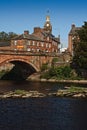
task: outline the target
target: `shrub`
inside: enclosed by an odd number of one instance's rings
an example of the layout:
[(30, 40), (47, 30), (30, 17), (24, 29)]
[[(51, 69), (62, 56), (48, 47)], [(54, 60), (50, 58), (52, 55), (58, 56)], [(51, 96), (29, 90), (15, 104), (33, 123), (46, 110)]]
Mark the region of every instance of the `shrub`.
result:
[(44, 64), (42, 64), (41, 69), (41, 71), (44, 71), (48, 69), (48, 63)]

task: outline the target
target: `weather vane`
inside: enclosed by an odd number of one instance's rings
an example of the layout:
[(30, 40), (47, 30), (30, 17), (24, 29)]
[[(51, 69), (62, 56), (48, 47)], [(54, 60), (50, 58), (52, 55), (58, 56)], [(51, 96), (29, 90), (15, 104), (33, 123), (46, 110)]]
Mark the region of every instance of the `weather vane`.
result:
[(48, 16), (50, 12), (48, 8), (47, 13)]

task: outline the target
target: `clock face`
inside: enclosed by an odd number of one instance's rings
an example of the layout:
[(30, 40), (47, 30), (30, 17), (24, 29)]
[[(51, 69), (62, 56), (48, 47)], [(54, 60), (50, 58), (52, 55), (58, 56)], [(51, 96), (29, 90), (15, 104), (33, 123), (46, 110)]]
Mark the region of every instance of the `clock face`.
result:
[(49, 26), (48, 22), (47, 24), (47, 28)]

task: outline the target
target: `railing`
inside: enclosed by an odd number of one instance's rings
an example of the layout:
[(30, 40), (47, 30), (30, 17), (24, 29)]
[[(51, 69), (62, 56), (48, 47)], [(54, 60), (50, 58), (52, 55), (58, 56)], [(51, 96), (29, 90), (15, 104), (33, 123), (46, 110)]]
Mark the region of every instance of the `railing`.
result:
[(27, 51), (13, 50), (1, 50), (0, 48), (0, 56), (1, 54), (6, 55), (17, 55), (30, 56), (51, 56), (49, 57), (53, 56), (54, 57), (60, 55), (59, 53), (53, 52), (33, 52)]

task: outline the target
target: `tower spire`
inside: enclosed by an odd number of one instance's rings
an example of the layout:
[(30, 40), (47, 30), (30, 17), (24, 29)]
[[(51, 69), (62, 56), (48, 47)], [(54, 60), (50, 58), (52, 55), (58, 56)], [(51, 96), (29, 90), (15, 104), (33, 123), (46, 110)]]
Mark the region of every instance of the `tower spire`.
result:
[(47, 10), (46, 21), (44, 25), (44, 30), (49, 33), (52, 33), (52, 26), (50, 22), (49, 10)]
[(46, 21), (50, 21), (49, 10), (47, 10)]

